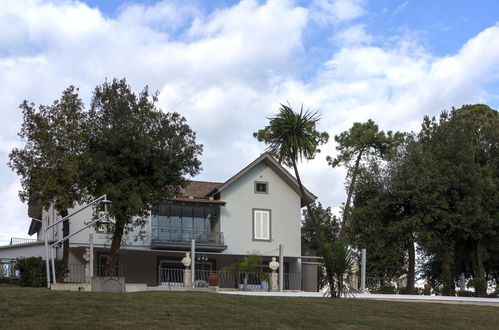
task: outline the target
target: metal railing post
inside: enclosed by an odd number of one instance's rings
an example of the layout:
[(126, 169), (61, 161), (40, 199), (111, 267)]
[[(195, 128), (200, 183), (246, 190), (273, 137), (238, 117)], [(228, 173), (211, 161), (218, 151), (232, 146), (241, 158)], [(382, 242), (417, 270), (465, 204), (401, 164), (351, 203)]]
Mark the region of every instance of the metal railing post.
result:
[(55, 260), (53, 251), (54, 251), (52, 247), (51, 251), (52, 261), (51, 259), (52, 263), (52, 272), (53, 282), (54, 284), (58, 283), (56, 281), (55, 264)]
[(46, 259), (45, 257), (46, 265), (46, 274), (47, 284), (47, 288), (49, 288), (51, 287), (50, 276), (50, 270), (49, 257), (48, 240), (47, 235), (47, 231), (45, 231), (44, 234), (45, 247), (45, 251)]
[(366, 249), (362, 249), (361, 263), (361, 293), (363, 294), (365, 293), (366, 283)]
[(94, 254), (93, 247), (94, 249), (93, 242), (93, 235), (91, 232), (89, 235), (89, 246), (90, 244), (89, 253), (90, 254), (89, 259), (90, 267), (89, 271), (90, 283), (91, 281), (91, 280), (94, 275)]
[(191, 283), (194, 283), (195, 279), (195, 239), (192, 239), (191, 242)]
[(279, 292), (282, 292), (284, 287), (284, 282), (283, 284), (284, 278), (284, 266), (283, 249), (283, 245), (281, 244), (279, 244)]

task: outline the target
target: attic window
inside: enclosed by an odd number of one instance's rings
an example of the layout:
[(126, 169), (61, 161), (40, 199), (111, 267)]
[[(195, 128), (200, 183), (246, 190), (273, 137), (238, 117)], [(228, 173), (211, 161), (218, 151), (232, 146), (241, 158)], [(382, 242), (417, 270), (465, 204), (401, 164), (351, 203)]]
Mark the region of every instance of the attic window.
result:
[(255, 181), (255, 193), (266, 194), (268, 194), (268, 182), (265, 182)]

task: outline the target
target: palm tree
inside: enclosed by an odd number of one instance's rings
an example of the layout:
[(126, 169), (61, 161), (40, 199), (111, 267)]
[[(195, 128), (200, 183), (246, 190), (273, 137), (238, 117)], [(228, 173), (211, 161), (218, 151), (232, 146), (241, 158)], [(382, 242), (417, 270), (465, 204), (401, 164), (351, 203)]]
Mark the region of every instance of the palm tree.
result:
[[(296, 162), (306, 159), (313, 159), (320, 151), (319, 146), (326, 143), (329, 137), (328, 133), (316, 131), (316, 125), (320, 119), (319, 115), (309, 109), (304, 111), (302, 104), (299, 114), (288, 105), (281, 104), (279, 112), (275, 117), (269, 118), (269, 125), (253, 134), (258, 141), (267, 143), (266, 151), (276, 157), (280, 163), (293, 168), (302, 200), (305, 200), (305, 189), (301, 181)], [(315, 216), (310, 203), (306, 203), (307, 212), (314, 228), (323, 257), (323, 262), (326, 272), (326, 277), (330, 287), (331, 297), (340, 296), (343, 291), (343, 282), (344, 276), (353, 263), (353, 255), (344, 239), (336, 242), (326, 242), (324, 232), (325, 228)]]
[[(280, 104), (279, 113), (274, 117), (268, 118), (270, 124), (252, 135), (259, 141), (267, 144), (266, 151), (273, 155), (280, 163), (293, 168), (297, 182), (299, 186), (301, 198), (305, 200), (305, 190), (300, 177), (297, 166), (297, 162), (303, 160), (303, 158), (312, 159), (320, 152), (319, 146), (326, 143), (329, 137), (328, 132), (317, 132), (316, 125), (320, 118), (317, 112), (306, 110), (305, 112), (302, 105), (299, 113), (295, 112), (289, 105)], [(307, 210), (310, 214), (310, 204), (306, 203)]]

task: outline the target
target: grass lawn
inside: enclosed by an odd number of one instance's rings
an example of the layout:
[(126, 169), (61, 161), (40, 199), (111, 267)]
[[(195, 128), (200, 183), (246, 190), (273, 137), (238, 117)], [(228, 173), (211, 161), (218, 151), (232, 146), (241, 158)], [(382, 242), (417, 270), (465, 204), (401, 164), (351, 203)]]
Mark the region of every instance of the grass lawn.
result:
[(0, 328), (19, 329), (35, 328), (96, 329), (202, 328), (206, 329), (237, 328), (314, 328), (366, 329), (370, 328), (419, 329), (423, 328), (456, 329), (499, 329), (499, 308), (487, 306), (379, 301), (352, 299), (301, 298), (241, 296), (194, 292), (95, 293), (87, 292), (53, 292), (47, 289), (0, 287)]

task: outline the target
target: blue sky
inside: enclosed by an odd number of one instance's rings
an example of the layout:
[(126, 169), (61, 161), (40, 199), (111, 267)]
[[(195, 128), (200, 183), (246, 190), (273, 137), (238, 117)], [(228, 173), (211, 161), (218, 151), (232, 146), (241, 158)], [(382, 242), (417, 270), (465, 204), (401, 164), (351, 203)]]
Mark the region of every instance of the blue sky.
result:
[[(499, 3), (495, 1), (336, 0), (146, 1), (125, 1), (3, 0), (0, 11), (0, 197), (4, 202), (0, 207), (0, 244), (7, 243), (10, 237), (26, 237), (29, 220), (16, 194), (20, 188), (18, 178), (6, 165), (9, 151), (23, 143), (16, 137), (22, 119), (18, 106), (24, 99), (40, 104), (52, 103), (70, 83), (79, 87), (81, 96), (88, 107), (93, 88), (107, 79), (125, 77), (136, 91), (147, 85), (160, 92), (159, 106), (166, 111), (177, 111), (184, 115), (204, 146), (203, 172), (196, 180), (225, 181), (261, 153), (265, 147), (253, 139), (252, 133), (266, 124), (266, 117), (273, 116), (281, 102), (289, 102), (293, 107), (309, 106), (321, 113), (320, 129), (328, 131), (332, 137), (349, 128), (354, 122), (372, 119), (384, 130), (417, 130), (424, 115), (438, 115), (442, 110), (474, 103), (485, 103), (499, 109)], [(306, 186), (317, 195), (323, 204), (337, 209), (345, 199), (344, 170), (328, 168), (325, 157), (336, 153), (332, 140), (314, 160), (300, 164)]]

